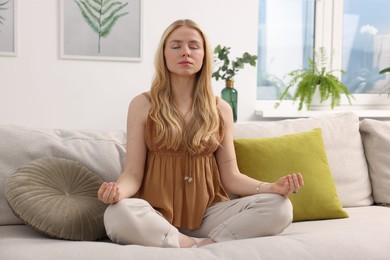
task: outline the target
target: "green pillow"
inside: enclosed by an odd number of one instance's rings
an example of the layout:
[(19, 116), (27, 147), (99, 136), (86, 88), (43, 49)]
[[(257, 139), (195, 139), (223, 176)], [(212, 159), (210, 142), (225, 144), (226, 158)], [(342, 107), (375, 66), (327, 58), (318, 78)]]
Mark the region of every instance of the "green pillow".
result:
[(275, 182), (281, 177), (293, 173), (300, 172), (303, 176), (305, 185), (298, 193), (289, 197), (293, 205), (293, 221), (298, 221), (341, 218), (348, 217), (348, 214), (343, 210), (342, 205), (338, 197), (336, 189), (327, 160), (326, 154), (323, 142), (322, 131), (319, 127), (310, 131), (269, 138), (238, 138), (234, 140), (235, 149), (239, 168), (242, 173), (259, 180), (269, 182)]

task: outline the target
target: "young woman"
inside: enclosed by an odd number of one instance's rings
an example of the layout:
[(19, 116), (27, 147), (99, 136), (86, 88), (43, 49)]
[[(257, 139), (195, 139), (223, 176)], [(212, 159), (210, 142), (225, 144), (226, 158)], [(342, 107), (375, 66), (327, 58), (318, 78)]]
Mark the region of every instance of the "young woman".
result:
[[(281, 178), (276, 183), (267, 183), (256, 180), (240, 173), (237, 165), (233, 141), (233, 120), (231, 108), (225, 101), (213, 95), (211, 83), (213, 68), (212, 52), (206, 36), (196, 23), (190, 20), (178, 20), (171, 24), (163, 34), (157, 52), (155, 62), (155, 75), (150, 91), (137, 96), (130, 103), (128, 113), (126, 166), (116, 182), (103, 183), (98, 192), (98, 198), (105, 203), (110, 204), (104, 215), (106, 231), (112, 241), (122, 244), (133, 244), (164, 247), (195, 247), (223, 241), (279, 234), (292, 222), (292, 205), (286, 196), (298, 191), (303, 185), (302, 176), (297, 172)], [(230, 200), (226, 192), (240, 195), (240, 199)]]

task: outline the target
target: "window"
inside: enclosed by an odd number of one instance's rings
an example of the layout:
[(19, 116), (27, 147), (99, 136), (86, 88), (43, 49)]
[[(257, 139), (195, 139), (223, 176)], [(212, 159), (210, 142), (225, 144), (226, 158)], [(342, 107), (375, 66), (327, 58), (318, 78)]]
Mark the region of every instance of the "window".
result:
[(284, 87), (283, 78), (290, 71), (303, 66), (306, 66), (308, 62), (308, 57), (312, 57), (314, 45), (314, 0), (259, 0), (259, 7), (258, 58), (257, 99), (262, 100), (276, 100)]
[(390, 7), (390, 1), (386, 0), (344, 0), (343, 30), (342, 51), (342, 68), (349, 72), (342, 77), (343, 83), (347, 85), (353, 93), (366, 93), (379, 94), (384, 92), (389, 81), (388, 75), (379, 74), (380, 70), (390, 66), (390, 20), (388, 18)]
[(259, 0), (258, 64), (257, 101), (263, 105), (268, 102), (274, 104), (284, 86), (283, 82), (288, 72), (306, 65), (308, 57), (312, 57), (314, 48), (325, 47), (326, 51), (332, 50), (333, 56), (331, 67), (335, 69), (342, 69), (346, 72), (341, 79), (354, 95), (353, 108), (364, 107), (377, 108), (388, 107), (390, 103), (390, 97), (386, 94), (390, 93), (390, 74), (379, 74), (380, 70), (386, 67), (390, 67), (390, 21), (388, 15), (390, 8), (390, 1), (386, 0)]

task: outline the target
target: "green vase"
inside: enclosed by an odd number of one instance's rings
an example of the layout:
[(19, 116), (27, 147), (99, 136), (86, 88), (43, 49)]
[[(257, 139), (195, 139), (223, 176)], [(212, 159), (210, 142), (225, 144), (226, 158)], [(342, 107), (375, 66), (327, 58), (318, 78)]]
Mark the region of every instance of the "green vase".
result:
[(233, 114), (233, 119), (235, 123), (237, 120), (237, 110), (238, 94), (237, 90), (234, 87), (234, 81), (232, 80), (227, 80), (226, 83), (226, 85), (224, 89), (222, 89), (221, 94), (222, 99), (229, 103), (232, 108)]

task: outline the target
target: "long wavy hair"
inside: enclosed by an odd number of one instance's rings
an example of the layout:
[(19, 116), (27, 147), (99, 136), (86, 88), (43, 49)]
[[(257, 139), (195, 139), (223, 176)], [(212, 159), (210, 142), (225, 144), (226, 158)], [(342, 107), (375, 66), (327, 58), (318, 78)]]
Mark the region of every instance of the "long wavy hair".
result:
[[(156, 128), (155, 142), (159, 148), (164, 148), (178, 150), (182, 144), (192, 153), (198, 153), (202, 151), (209, 145), (219, 145), (218, 134), (220, 122), (216, 105), (216, 100), (212, 90), (211, 79), (213, 71), (213, 59), (211, 47), (205, 34), (199, 26), (194, 21), (186, 19), (173, 22), (164, 32), (161, 38), (155, 58), (155, 73), (151, 87), (151, 108), (149, 114), (150, 118), (154, 121)], [(204, 56), (202, 67), (196, 76), (196, 84), (193, 95), (193, 102), (192, 107), (193, 115), (188, 127), (184, 127), (185, 123), (176, 105), (174, 105), (170, 81), (169, 72), (165, 62), (164, 51), (167, 39), (172, 32), (183, 25), (197, 30), (203, 38)]]

